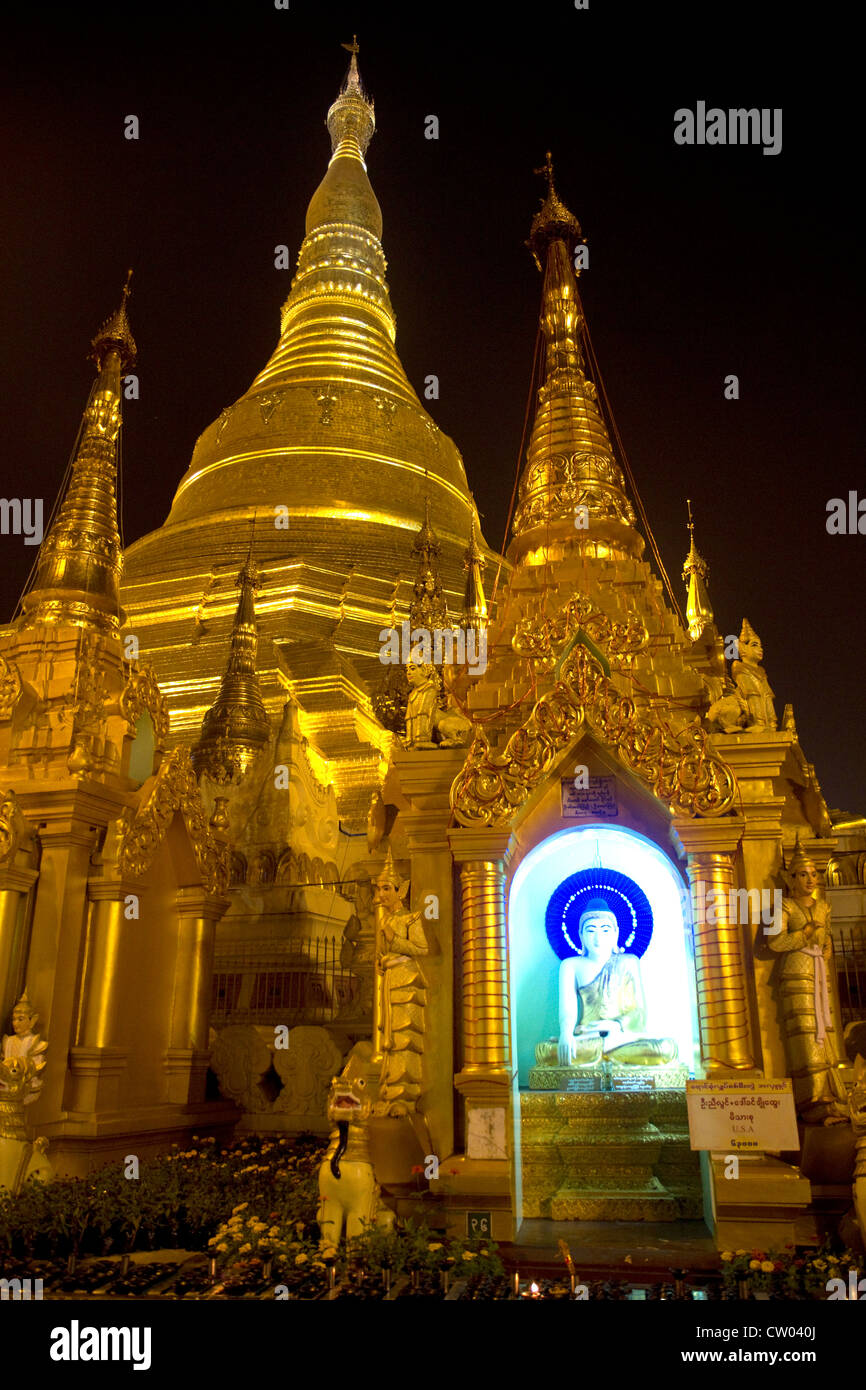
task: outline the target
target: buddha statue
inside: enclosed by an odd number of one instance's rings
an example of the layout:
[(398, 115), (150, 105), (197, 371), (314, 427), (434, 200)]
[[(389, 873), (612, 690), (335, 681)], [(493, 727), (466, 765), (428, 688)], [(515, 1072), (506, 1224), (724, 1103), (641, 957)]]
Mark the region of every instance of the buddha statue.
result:
[(798, 837), (786, 872), (791, 892), (782, 899), (782, 930), (768, 937), (769, 948), (782, 957), (779, 972), (779, 993), (781, 1002), (787, 1066), (792, 1079), (797, 1114), (805, 1123), (831, 1125), (849, 1119), (847, 1093), (838, 1070), (844, 1063), (834, 1025), (830, 999), (828, 971), (832, 950), (829, 904), (817, 898), (818, 875), (814, 862), (804, 853)]
[(638, 957), (618, 944), (619, 928), (616, 917), (602, 898), (591, 899), (580, 916), (578, 926), (579, 947), (577, 953), (562, 960), (559, 971), (559, 1036), (536, 1045), (536, 1065), (563, 1067), (597, 1065), (605, 1056), (617, 1065), (660, 1066), (677, 1060), (677, 1044), (673, 1039), (645, 1037), (646, 1009)]

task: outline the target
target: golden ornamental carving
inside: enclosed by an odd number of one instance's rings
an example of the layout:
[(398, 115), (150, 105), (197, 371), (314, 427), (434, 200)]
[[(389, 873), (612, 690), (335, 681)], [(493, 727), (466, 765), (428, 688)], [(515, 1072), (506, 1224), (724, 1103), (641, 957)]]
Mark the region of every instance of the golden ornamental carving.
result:
[(170, 721), (168, 704), (160, 689), (153, 669), (148, 666), (134, 667), (130, 664), (125, 667), (127, 674), (126, 684), (120, 697), (120, 710), (133, 735), (138, 721), (144, 713), (149, 714), (153, 726), (156, 748), (164, 748), (169, 733)]
[(17, 666), (14, 663), (10, 663), (0, 654), (0, 721), (10, 719), (21, 689), (21, 681)]
[(212, 835), (200, 795), (188, 748), (181, 746), (173, 751), (160, 768), (150, 794), (134, 814), (123, 812), (117, 856), (122, 877), (138, 878), (147, 870), (176, 813), (183, 816), (205, 887), (209, 893), (221, 895), (226, 892), (229, 880), (228, 849)]
[(0, 803), (0, 864), (12, 859), (15, 854), (19, 840), (19, 831), (16, 822), (20, 815), (14, 793), (9, 792)]
[(714, 817), (730, 810), (737, 785), (730, 767), (713, 752), (699, 718), (676, 733), (652, 709), (640, 710), (633, 698), (620, 692), (605, 672), (604, 658), (580, 637), (605, 638), (610, 654), (627, 655), (640, 649), (647, 638), (640, 623), (614, 624), (580, 596), (571, 600), (545, 636), (523, 624), (512, 641), (517, 651), (547, 665), (555, 659), (555, 648), (565, 635), (575, 642), (562, 661), (560, 678), (552, 690), (537, 701), (525, 723), (512, 734), (502, 753), (495, 753), (479, 727), (465, 764), (451, 788), (451, 804), (460, 825), (494, 825), (507, 823), (585, 725), (601, 743), (616, 751), (619, 758), (673, 813)]

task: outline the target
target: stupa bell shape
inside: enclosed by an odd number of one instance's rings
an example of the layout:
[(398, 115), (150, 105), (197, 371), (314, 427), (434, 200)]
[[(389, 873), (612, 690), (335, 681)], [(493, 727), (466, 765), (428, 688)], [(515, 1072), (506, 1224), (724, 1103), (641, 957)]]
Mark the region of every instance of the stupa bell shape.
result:
[[(260, 612), (259, 674), (264, 701), (272, 717), (285, 699), (286, 678), (312, 679), (310, 642), (334, 646), (372, 689), (381, 676), (380, 635), (395, 602), (398, 623), (407, 613), (412, 588), (406, 553), (422, 521), (427, 494), (442, 549), (441, 574), (451, 610), (459, 611), (463, 586), (463, 557), (473, 509), (461, 455), (425, 410), (404, 371), (395, 348), (396, 325), (385, 276), (381, 211), (368, 177), (365, 156), (375, 128), (374, 108), (362, 85), (354, 53), (341, 90), (326, 117), (333, 152), (324, 177), (310, 200), (296, 274), (282, 311), (280, 340), (271, 358), (247, 391), (202, 433), (164, 525), (127, 550), (124, 601), (173, 708), (173, 729), (179, 735), (196, 735), (218, 688), (233, 607), (232, 581), (244, 559), (251, 520), (254, 524), (253, 558), (269, 572), (268, 600)], [(292, 668), (294, 648), (304, 664), (306, 675)]]

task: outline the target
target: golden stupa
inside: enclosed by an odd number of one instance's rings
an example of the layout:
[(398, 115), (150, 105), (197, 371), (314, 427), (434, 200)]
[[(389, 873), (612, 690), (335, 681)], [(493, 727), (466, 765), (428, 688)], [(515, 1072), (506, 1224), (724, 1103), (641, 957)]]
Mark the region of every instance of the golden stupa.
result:
[[(375, 128), (374, 106), (361, 84), (355, 50), (340, 92), (326, 116), (333, 151), (325, 176), (310, 201), (296, 275), (282, 311), (279, 344), (248, 390), (201, 434), (164, 526), (128, 547), (123, 596), (131, 627), (149, 656), (172, 712), (172, 738), (195, 738), (220, 686), (235, 604), (235, 584), (253, 527), (252, 557), (260, 569), (258, 668), (262, 697), (272, 718), (282, 708), (288, 691), (298, 695), (321, 754), (328, 762), (359, 758), (351, 711), (373, 691), (382, 676), (380, 630), (407, 617), (413, 576), (412, 541), (423, 521), (428, 499), (441, 549), (441, 574), (455, 621), (462, 611), (465, 548), (478, 521), (460, 453), (423, 406), (404, 371), (395, 347), (396, 324), (386, 282), (381, 210), (369, 181), (365, 156)], [(335, 765), (338, 795), (347, 788)]]

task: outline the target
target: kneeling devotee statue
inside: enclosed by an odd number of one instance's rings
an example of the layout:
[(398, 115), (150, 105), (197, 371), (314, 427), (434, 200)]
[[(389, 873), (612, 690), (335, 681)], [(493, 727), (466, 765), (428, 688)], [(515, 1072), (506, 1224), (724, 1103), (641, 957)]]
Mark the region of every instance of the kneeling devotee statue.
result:
[(596, 1065), (605, 1056), (618, 1065), (660, 1066), (676, 1060), (678, 1046), (673, 1039), (645, 1037), (646, 1011), (638, 957), (618, 945), (619, 931), (618, 921), (603, 899), (592, 899), (581, 914), (578, 926), (580, 945), (577, 955), (562, 959), (559, 972), (559, 1036), (536, 1045), (536, 1064), (548, 1066)]

